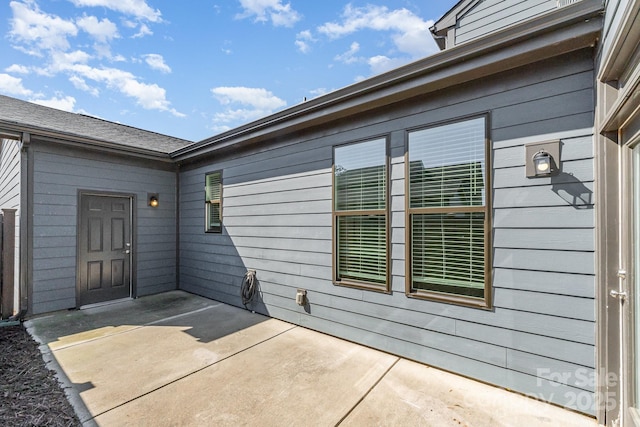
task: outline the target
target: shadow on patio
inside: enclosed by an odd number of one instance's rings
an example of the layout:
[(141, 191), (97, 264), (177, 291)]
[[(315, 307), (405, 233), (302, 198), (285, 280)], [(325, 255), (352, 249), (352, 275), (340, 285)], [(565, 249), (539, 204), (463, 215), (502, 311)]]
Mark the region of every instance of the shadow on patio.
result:
[(60, 312), (28, 320), (26, 327), (41, 344), (44, 356), (66, 384), (69, 397), (84, 425), (153, 425), (365, 425), (446, 425), (492, 426), (499, 425), (556, 426), (595, 426), (593, 419), (391, 355), (235, 307), (180, 291), (166, 293), (84, 310)]

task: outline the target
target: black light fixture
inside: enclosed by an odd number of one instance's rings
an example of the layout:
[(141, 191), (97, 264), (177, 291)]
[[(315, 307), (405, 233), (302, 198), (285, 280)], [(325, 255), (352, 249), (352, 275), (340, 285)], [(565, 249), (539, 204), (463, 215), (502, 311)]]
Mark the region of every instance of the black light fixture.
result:
[(155, 208), (159, 206), (159, 197), (158, 193), (148, 193), (148, 206)]
[(525, 144), (525, 170), (527, 178), (538, 178), (554, 176), (560, 173), (561, 160), (560, 151), (561, 145), (559, 140), (553, 140), (544, 142)]

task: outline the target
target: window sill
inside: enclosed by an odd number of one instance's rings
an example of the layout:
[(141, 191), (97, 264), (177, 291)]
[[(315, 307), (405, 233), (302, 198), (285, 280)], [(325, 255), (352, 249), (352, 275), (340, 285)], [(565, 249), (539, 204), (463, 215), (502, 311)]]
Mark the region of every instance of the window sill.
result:
[(374, 284), (365, 282), (361, 282), (353, 280), (347, 280), (335, 281), (334, 279), (333, 283), (335, 286), (352, 288), (371, 291), (388, 294), (392, 294), (389, 288), (386, 284)]
[(446, 303), (488, 310), (492, 309), (491, 303), (487, 299), (483, 299), (471, 297), (459, 296), (451, 294), (444, 294), (433, 292), (423, 291), (418, 291), (407, 292), (405, 296), (411, 298)]

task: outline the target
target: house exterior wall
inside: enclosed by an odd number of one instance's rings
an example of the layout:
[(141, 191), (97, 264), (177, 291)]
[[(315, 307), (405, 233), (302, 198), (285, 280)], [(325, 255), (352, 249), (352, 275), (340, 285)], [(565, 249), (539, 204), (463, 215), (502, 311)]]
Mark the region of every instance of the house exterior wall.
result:
[[(46, 143), (32, 142), (33, 168), (33, 282), (31, 305), (33, 314), (76, 307), (76, 259), (78, 211), (78, 190), (133, 194), (135, 198), (134, 213), (134, 250), (138, 268), (133, 271), (134, 288), (138, 296), (176, 289), (176, 175), (174, 171), (150, 167), (147, 162), (66, 148)], [(160, 193), (160, 206), (156, 208), (147, 207), (147, 192)]]
[(20, 217), (21, 213), (20, 206), (20, 187), (21, 183), (20, 178), (20, 142), (15, 140), (7, 139), (3, 139), (0, 144), (0, 209), (16, 209), (15, 218), (16, 225), (15, 232), (15, 259), (14, 270), (15, 274), (14, 293), (14, 300), (13, 307), (17, 310), (19, 306), (19, 256), (20, 252), (19, 248), (20, 242)]
[[(595, 323), (593, 149), (594, 85), (592, 49), (586, 49), (435, 93), (406, 100), (392, 108), (335, 122), (332, 126), (241, 149), (208, 161), (183, 166), (180, 176), (180, 288), (241, 307), (241, 280), (247, 269), (255, 269), (260, 286), (259, 302), (253, 309), (268, 315), (589, 413), (594, 414)], [(493, 308), (487, 310), (407, 297), (405, 293), (405, 159), (407, 130), (458, 118), (489, 113), (493, 173)], [(332, 281), (332, 166), (333, 146), (382, 136), (388, 138), (390, 150), (391, 294), (333, 285)], [(561, 140), (562, 171), (557, 177), (525, 179), (524, 143)], [(219, 170), (223, 176), (222, 234), (205, 233), (204, 174)], [(296, 288), (306, 288), (309, 304), (306, 309), (295, 304)]]
[(559, 3), (564, 4), (574, 3), (578, 0), (527, 0), (503, 1), (505, 0), (483, 0), (467, 11), (463, 12), (462, 16), (459, 17), (455, 31), (455, 45), (459, 44), (491, 34), (502, 29), (531, 19), (532, 16), (538, 16), (542, 14), (553, 10), (557, 8)]

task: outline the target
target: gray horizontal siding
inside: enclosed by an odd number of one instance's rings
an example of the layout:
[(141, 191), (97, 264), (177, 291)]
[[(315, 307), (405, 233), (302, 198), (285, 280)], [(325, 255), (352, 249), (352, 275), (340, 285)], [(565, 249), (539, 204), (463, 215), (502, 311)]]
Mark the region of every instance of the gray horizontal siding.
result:
[[(34, 153), (33, 286), (33, 314), (74, 307), (76, 303), (76, 263), (77, 201), (79, 190), (134, 194), (136, 202), (135, 245), (137, 268), (134, 275), (137, 295), (146, 295), (176, 288), (176, 179), (174, 173), (146, 167), (142, 164), (138, 166), (105, 156), (98, 158), (76, 154), (72, 157), (50, 145), (34, 143)], [(154, 210), (147, 206), (147, 192), (160, 193), (160, 206)]]
[(18, 209), (20, 202), (20, 143), (17, 141), (5, 139), (1, 141), (0, 160), (0, 208), (7, 209)]
[[(475, 82), (471, 82), (426, 98), (419, 97), (381, 112), (356, 117), (303, 136), (293, 136), (235, 152), (233, 156), (217, 158), (206, 165), (184, 169), (180, 177), (180, 288), (239, 306), (241, 279), (247, 269), (256, 269), (260, 286), (259, 300), (254, 309), (269, 315), (525, 393), (536, 394), (560, 404), (569, 404), (563, 393), (592, 392), (593, 388), (576, 380), (561, 384), (544, 372), (577, 372), (592, 375), (595, 367), (594, 261), (593, 174), (593, 76), (591, 51), (584, 51)], [(460, 117), (489, 112), (493, 150), (493, 309), (485, 310), (405, 297), (405, 131)], [(331, 170), (332, 146), (387, 135), (390, 152), (390, 294), (332, 285), (332, 187)], [(562, 145), (562, 174), (554, 178), (526, 179), (524, 144), (559, 138)], [(204, 233), (204, 175), (213, 170), (223, 170), (223, 233)], [(309, 301), (307, 311), (295, 304), (296, 288), (306, 288)]]
[(14, 296), (13, 307), (17, 309), (19, 306), (19, 277), (20, 265), (19, 261), (20, 247), (20, 219), (21, 215), (20, 202), (21, 193), (20, 189), (21, 185), (21, 164), (20, 145), (19, 141), (4, 139), (0, 141), (0, 209), (16, 209), (15, 216), (15, 244), (14, 248), (15, 252), (14, 267)]
[(502, 29), (533, 18), (550, 11), (556, 9), (557, 0), (517, 0), (513, 1), (495, 0), (483, 0), (458, 19), (455, 35), (455, 44), (460, 44), (495, 32)]

